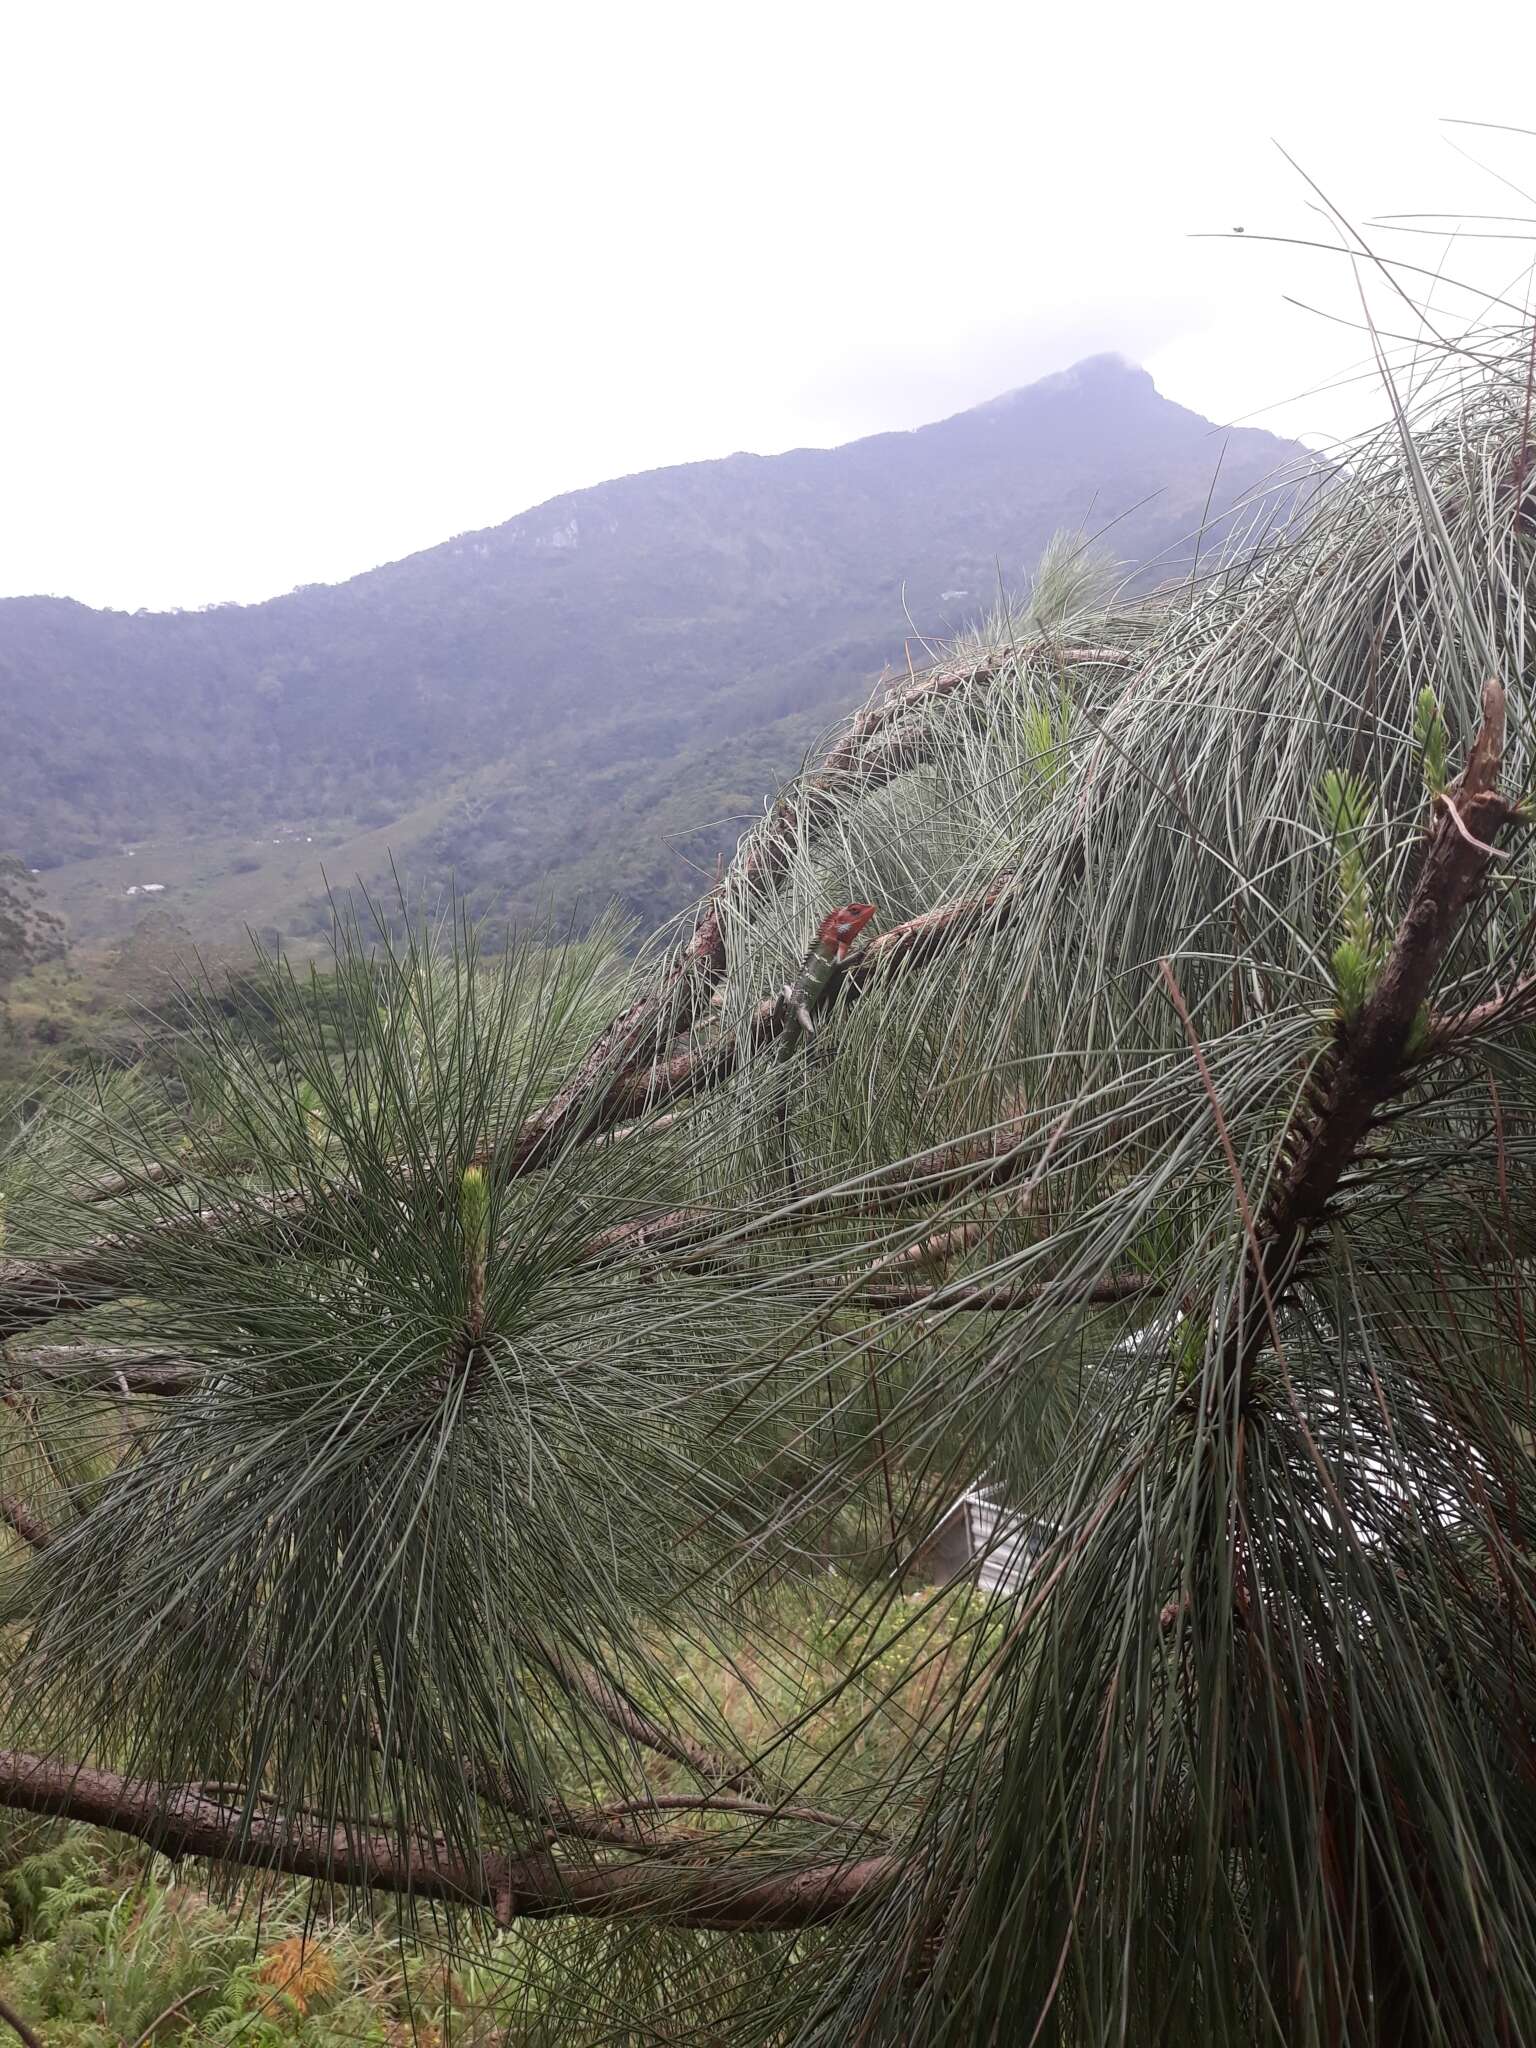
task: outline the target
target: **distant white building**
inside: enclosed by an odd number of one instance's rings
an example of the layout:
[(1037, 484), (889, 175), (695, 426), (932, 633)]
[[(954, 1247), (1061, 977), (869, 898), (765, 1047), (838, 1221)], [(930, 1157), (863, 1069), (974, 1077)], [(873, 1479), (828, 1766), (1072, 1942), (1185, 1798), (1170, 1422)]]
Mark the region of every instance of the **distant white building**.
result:
[(945, 1583), (973, 1575), (984, 1590), (1013, 1594), (1023, 1585), (1051, 1534), (1046, 1524), (1009, 1511), (1000, 1504), (993, 1489), (975, 1485), (964, 1492), (939, 1519), (914, 1556), (908, 1575), (928, 1582)]
[[(1010, 1595), (1020, 1590), (1056, 1531), (1052, 1524), (1007, 1508), (1000, 1499), (997, 1486), (978, 1483), (963, 1492), (941, 1516), (914, 1553), (903, 1577), (913, 1581), (944, 1584), (972, 1575), (983, 1589)], [(1133, 1359), (1165, 1350), (1175, 1330), (1184, 1322), (1183, 1312), (1175, 1311), (1122, 1338), (1107, 1354), (1110, 1359)]]

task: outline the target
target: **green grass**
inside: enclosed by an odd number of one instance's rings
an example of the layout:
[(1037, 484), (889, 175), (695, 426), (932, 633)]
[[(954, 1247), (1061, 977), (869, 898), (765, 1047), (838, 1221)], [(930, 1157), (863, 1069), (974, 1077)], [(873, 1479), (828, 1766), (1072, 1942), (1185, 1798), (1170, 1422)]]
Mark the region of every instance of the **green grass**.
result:
[[(434, 827), (453, 799), (441, 798), (384, 825), (366, 828), (312, 821), (265, 832), (206, 837), (162, 835), (132, 842), (133, 849), (64, 864), (41, 877), (47, 907), (67, 920), (72, 945), (90, 952), (126, 939), (146, 916), (158, 908), (187, 928), (201, 943), (238, 944), (248, 929), (278, 928), (289, 951), (302, 955), (317, 949), (307, 937), (328, 880), (345, 889), (359, 874), (370, 879), (387, 870), (392, 846), (409, 844)], [(163, 883), (165, 893), (147, 897), (142, 892), (145, 883)]]

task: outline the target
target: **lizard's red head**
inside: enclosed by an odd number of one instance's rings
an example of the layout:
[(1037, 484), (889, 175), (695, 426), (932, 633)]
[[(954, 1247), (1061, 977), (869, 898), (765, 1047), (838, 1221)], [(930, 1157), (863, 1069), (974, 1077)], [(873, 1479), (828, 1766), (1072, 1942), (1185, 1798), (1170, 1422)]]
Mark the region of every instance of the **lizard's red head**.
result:
[(823, 920), (817, 935), (819, 943), (824, 947), (832, 949), (839, 960), (845, 957), (848, 950), (877, 913), (876, 906), (866, 903), (853, 903), (834, 911)]

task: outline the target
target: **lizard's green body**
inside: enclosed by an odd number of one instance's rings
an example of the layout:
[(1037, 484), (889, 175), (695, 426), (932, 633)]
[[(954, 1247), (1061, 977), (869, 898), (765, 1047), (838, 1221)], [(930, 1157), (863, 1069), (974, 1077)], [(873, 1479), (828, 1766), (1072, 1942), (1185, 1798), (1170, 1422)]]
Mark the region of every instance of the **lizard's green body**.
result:
[(874, 905), (858, 903), (845, 906), (824, 918), (794, 980), (783, 990), (783, 1023), (776, 1056), (781, 1063), (791, 1057), (805, 1039), (814, 1034), (815, 1020), (832, 996), (841, 977), (839, 972), (853, 943), (876, 913)]

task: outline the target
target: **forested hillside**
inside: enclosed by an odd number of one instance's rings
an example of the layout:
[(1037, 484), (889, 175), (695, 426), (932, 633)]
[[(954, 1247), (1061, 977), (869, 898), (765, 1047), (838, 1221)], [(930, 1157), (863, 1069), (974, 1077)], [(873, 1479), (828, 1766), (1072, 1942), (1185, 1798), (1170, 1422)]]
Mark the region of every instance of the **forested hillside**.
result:
[(521, 516), (332, 587), (308, 586), (260, 605), (161, 615), (109, 613), (50, 596), (0, 601), (0, 796), (7, 838), (85, 938), (121, 934), (143, 906), (126, 892), (152, 882), (198, 935), (244, 924), (312, 927), (323, 859), (334, 881), (384, 876), (391, 855), (414, 877), (458, 877), (483, 906), (523, 913), (541, 902), (596, 907), (615, 893), (647, 923), (678, 906), (821, 729), (856, 703), (883, 667), (927, 658), (916, 633), (945, 633), (991, 608), (1001, 579), (1016, 588), (1059, 527), (1096, 531), (1142, 583), (1186, 568), (1197, 528), (1214, 550), (1228, 512), (1298, 451), (1258, 431), (1223, 432), (1159, 395), (1147, 374), (1103, 356), (932, 427), (766, 458), (746, 454), (630, 477), (556, 499)]

